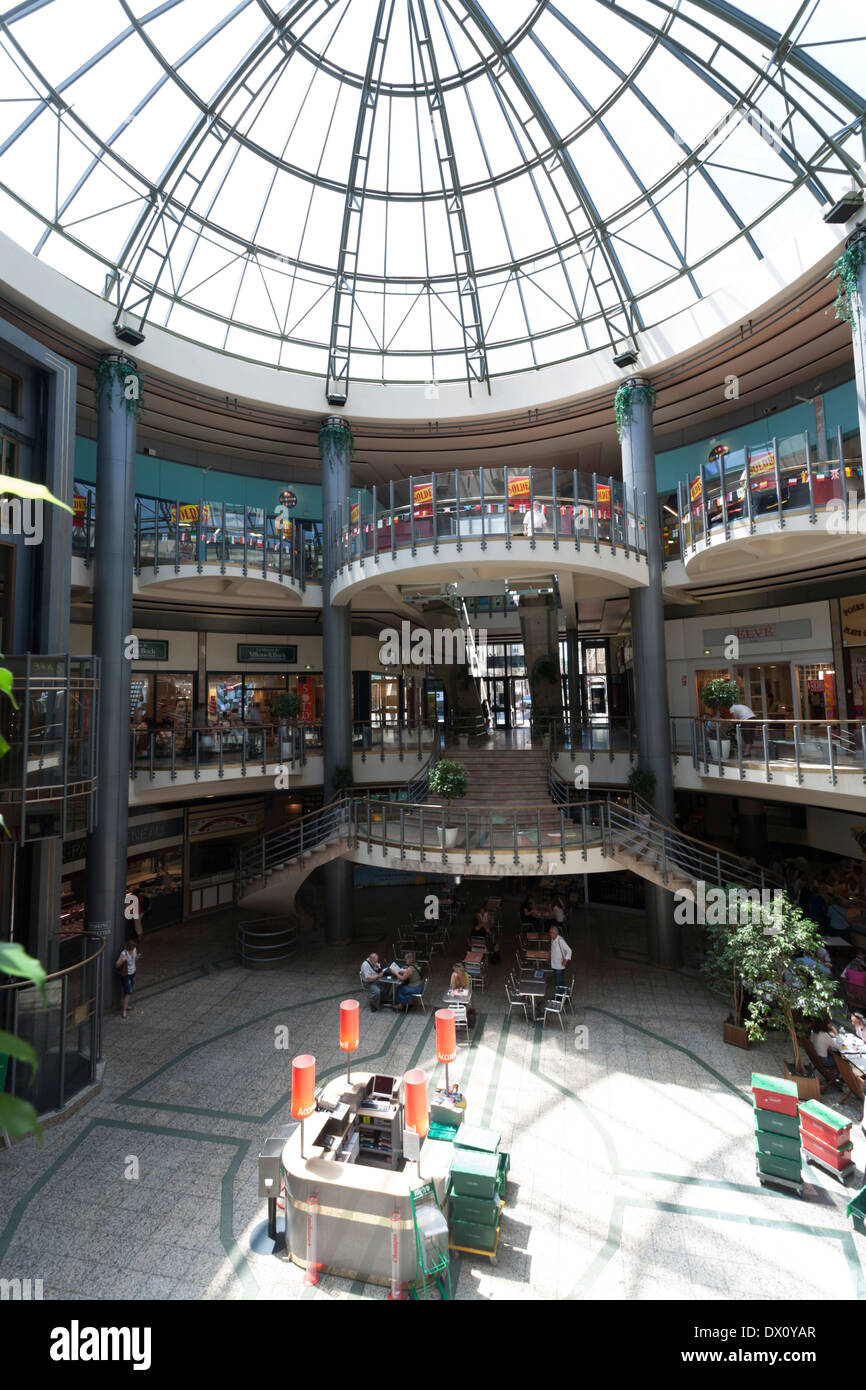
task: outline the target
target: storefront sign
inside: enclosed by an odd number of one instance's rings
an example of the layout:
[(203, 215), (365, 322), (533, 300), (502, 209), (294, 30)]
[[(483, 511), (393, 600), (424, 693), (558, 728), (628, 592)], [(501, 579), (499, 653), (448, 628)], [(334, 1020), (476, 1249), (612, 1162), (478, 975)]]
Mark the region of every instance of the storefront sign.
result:
[(508, 497), (509, 501), (528, 501), (530, 497), (530, 485), (528, 475), (508, 477)]
[(858, 596), (840, 600), (842, 636), (844, 645), (851, 646), (866, 645), (866, 596)]
[(189, 811), (188, 838), (190, 842), (258, 831), (262, 829), (264, 819), (263, 802), (260, 798), (252, 802), (241, 802), (231, 803), (221, 808)]
[(302, 675), (298, 680), (298, 693), (300, 700), (300, 708), (299, 713), (301, 721), (310, 722), (314, 720), (315, 712), (314, 682), (312, 677)]
[(772, 450), (768, 449), (749, 454), (749, 476), (750, 480), (765, 478), (767, 474), (775, 474), (775, 456)]
[(274, 663), (297, 665), (297, 645), (283, 645), (237, 644), (237, 662), (242, 663)]
[(433, 489), (433, 481), (413, 484), (413, 504), (415, 517), (424, 517), (432, 515)]
[(702, 481), (701, 477), (697, 477), (692, 483), (690, 490), (690, 501), (693, 503), (700, 503), (702, 495)]
[(850, 658), (851, 680), (851, 686), (854, 706), (853, 713), (860, 718), (866, 714), (866, 655), (852, 654)]
[[(181, 527), (194, 526), (199, 520), (199, 506), (195, 504), (180, 504), (180, 523)], [(204, 505), (204, 524), (211, 524), (210, 506)], [(170, 509), (170, 523), (175, 524), (177, 516), (177, 509), (173, 504)]]
[(73, 527), (78, 528), (83, 528), (85, 524), (86, 504), (86, 497), (75, 492), (73, 499)]
[(358, 502), (352, 504), (350, 516), (352, 525), (356, 525), (359, 521), (360, 515), (360, 507)]
[(280, 496), (280, 501), (283, 506), (290, 510), (294, 509), (297, 505), (298, 500), (296, 494), (290, 489), (285, 489)]
[(724, 646), (726, 640), (735, 635), (741, 644), (758, 644), (796, 639), (812, 638), (812, 625), (810, 619), (802, 619), (740, 627), (732, 625), (723, 628), (703, 630), (703, 648), (708, 649)]
[(138, 639), (138, 661), (167, 661), (169, 654), (169, 645), (168, 641), (144, 639)]

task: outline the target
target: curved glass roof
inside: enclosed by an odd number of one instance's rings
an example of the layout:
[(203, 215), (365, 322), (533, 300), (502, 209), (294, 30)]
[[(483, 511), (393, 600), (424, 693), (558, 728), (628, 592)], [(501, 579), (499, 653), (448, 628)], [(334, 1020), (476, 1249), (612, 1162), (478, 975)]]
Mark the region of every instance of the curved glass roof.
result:
[(735, 280), (863, 177), (866, 47), (855, 4), (828, 0), (750, 0), (744, 9), (721, 0), (442, 0), (300, 0), (277, 9), (263, 0), (86, 0), (46, 0), (26, 0), (0, 14), (0, 227), (43, 260), (132, 316), (241, 357), (328, 377), (337, 396), (350, 379), (389, 382), (467, 379), (473, 387), (498, 374), (531, 369), (624, 343)]

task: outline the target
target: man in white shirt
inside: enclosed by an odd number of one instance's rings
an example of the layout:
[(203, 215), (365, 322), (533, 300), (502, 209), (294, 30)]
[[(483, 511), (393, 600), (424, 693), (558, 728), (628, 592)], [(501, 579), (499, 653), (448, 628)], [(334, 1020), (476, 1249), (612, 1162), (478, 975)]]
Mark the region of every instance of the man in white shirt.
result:
[(549, 930), (550, 943), (550, 962), (554, 978), (555, 989), (565, 984), (565, 967), (572, 957), (572, 952), (566, 941), (560, 935), (556, 926), (551, 926)]
[(378, 982), (384, 977), (384, 972), (380, 966), (378, 955), (373, 951), (364, 961), (360, 969), (361, 980), (370, 999), (370, 1007), (373, 1012), (378, 1011), (380, 1003), (381, 991)]
[[(730, 706), (730, 715), (739, 722), (756, 719), (754, 711), (746, 705), (741, 703), (737, 703)], [(743, 731), (742, 741), (744, 754), (747, 756), (751, 755), (754, 738), (754, 730), (750, 729)]]

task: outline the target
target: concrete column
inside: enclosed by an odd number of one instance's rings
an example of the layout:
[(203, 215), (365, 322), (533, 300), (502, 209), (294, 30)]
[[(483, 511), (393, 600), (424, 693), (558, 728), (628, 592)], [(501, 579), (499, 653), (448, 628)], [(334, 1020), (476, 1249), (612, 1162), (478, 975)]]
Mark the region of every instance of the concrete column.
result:
[[(334, 556), (330, 524), (337, 507), (348, 499), (351, 485), (350, 468), (353, 439), (349, 424), (339, 416), (325, 418), (319, 437), (321, 461), (323, 519), (325, 535), (323, 578), (324, 794), (326, 803), (333, 795), (333, 775), (338, 766), (352, 766), (352, 710), (351, 605), (347, 604), (336, 607), (330, 603), (330, 587), (334, 574)], [(342, 944), (351, 940), (353, 933), (353, 867), (349, 861), (337, 860), (323, 868), (325, 907), (325, 931), (327, 944)]]
[[(646, 537), (649, 586), (631, 591), (630, 606), (634, 658), (635, 710), (639, 763), (655, 772), (656, 782), (654, 804), (660, 815), (673, 823), (674, 805), (662, 586), (661, 547), (651, 409), (647, 399), (634, 400), (632, 421), (622, 431), (622, 474), (627, 487), (646, 494)], [(650, 959), (659, 965), (678, 966), (681, 962), (681, 932), (673, 917), (673, 897), (665, 889), (646, 883), (646, 894)], [(632, 378), (634, 385), (646, 385), (644, 378)]]
[(579, 638), (577, 629), (567, 629), (566, 634), (568, 665), (568, 678), (567, 682), (569, 713), (573, 741), (572, 746), (575, 751), (579, 746), (580, 731), (582, 715), (580, 697), (579, 652)]
[[(859, 426), (862, 456), (866, 460), (866, 264), (858, 274), (856, 303), (852, 305), (854, 316), (852, 329)], [(846, 240), (846, 249), (866, 239), (866, 222), (857, 227)]]
[[(97, 824), (89, 839), (87, 857), (86, 914), (89, 929), (107, 937), (106, 998), (110, 998), (113, 985), (113, 963), (130, 925), (124, 916), (127, 853), (130, 659), (126, 640), (132, 633), (133, 536), (136, 423), (134, 403), (126, 399), (123, 373), (112, 371), (98, 383), (97, 477), (96, 482), (97, 510), (93, 590), (93, 652), (101, 661), (101, 691), (98, 748), (99, 791)], [(121, 353), (109, 353), (104, 360), (134, 372), (135, 364)]]

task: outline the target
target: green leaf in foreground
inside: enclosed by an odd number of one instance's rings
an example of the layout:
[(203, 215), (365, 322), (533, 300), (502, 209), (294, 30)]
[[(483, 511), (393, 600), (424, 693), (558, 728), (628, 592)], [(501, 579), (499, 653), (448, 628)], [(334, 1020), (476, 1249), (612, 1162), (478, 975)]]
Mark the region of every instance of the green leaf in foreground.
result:
[(31, 1104), (16, 1097), (0, 1093), (0, 1131), (4, 1131), (12, 1138), (19, 1138), (31, 1133), (34, 1133), (41, 1148), (43, 1142), (42, 1128), (39, 1124), (37, 1112)]

